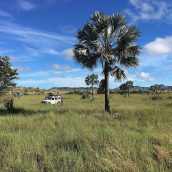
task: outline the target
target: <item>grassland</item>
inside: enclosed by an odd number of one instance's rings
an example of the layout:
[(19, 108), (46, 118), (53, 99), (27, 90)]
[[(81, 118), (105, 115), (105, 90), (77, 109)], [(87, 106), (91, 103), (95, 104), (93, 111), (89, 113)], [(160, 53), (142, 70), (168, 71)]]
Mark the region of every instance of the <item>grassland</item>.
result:
[(172, 172), (172, 99), (164, 95), (160, 100), (151, 100), (148, 95), (133, 95), (129, 98), (124, 98), (119, 95), (111, 95), (111, 100), (112, 114), (119, 113), (115, 118), (103, 113), (104, 103), (103, 95), (96, 95), (94, 100), (81, 100), (79, 95), (66, 95), (64, 98), (64, 105), (45, 105), (40, 103), (42, 96), (26, 96), (15, 99), (15, 107), (18, 108), (13, 114), (8, 114), (3, 108), (0, 113), (0, 171), (4, 172), (8, 171), (13, 172), (36, 172), (38, 171), (47, 172), (51, 171), (78, 172), (106, 171), (123, 172), (127, 171), (132, 172), (159, 172), (163, 171)]

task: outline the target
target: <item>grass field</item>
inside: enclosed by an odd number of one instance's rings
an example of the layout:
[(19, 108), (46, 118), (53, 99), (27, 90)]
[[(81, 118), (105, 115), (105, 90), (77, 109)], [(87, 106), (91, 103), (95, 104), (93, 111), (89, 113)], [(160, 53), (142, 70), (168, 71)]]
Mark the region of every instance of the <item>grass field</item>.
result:
[(160, 100), (151, 100), (148, 95), (133, 95), (129, 98), (124, 98), (120, 95), (110, 95), (111, 101), (112, 114), (118, 113), (117, 117), (112, 117), (104, 113), (104, 100), (103, 95), (95, 95), (95, 100), (81, 100), (79, 95), (64, 95), (64, 105), (45, 105), (40, 103), (42, 96), (26, 96), (15, 99), (15, 107), (19, 109), (13, 114), (8, 114), (2, 109), (0, 113), (0, 171), (4, 172), (8, 171), (13, 172), (35, 172), (39, 171), (44, 172), (54, 171), (75, 172), (79, 172), (106, 171), (123, 172), (127, 171), (132, 172), (151, 172), (172, 171), (172, 100), (164, 95)]

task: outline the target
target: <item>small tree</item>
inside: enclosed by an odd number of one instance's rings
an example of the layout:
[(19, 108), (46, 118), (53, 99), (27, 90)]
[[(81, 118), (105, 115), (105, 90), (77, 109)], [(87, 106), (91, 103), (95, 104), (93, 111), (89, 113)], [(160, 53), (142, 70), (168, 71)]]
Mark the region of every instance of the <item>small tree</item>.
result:
[(7, 110), (11, 110), (13, 107), (13, 91), (12, 93), (13, 88), (16, 84), (14, 82), (15, 79), (18, 79), (18, 74), (17, 69), (13, 69), (12, 66), (10, 58), (8, 56), (2, 57), (0, 55), (0, 93), (1, 97), (4, 96), (5, 96), (9, 97), (7, 93), (11, 91), (11, 98), (5, 99), (4, 105), (6, 106)]
[(128, 98), (129, 96), (131, 88), (133, 88), (133, 81), (128, 81), (124, 84), (126, 84), (126, 87), (128, 91)]
[(105, 79), (103, 79), (99, 82), (99, 86), (97, 92), (99, 94), (104, 94), (105, 90)]
[(99, 81), (98, 79), (98, 75), (92, 74), (93, 75), (88, 75), (85, 79), (86, 86), (87, 85), (91, 85), (92, 95), (92, 100), (93, 98), (93, 87), (94, 85), (98, 85)]
[(157, 84), (156, 84), (152, 86), (151, 85), (149, 91), (155, 96), (151, 98), (153, 99), (157, 99), (161, 92), (161, 86)]
[(119, 87), (122, 92), (122, 95), (123, 93), (126, 98), (126, 94), (127, 88), (126, 83), (124, 83), (119, 86)]

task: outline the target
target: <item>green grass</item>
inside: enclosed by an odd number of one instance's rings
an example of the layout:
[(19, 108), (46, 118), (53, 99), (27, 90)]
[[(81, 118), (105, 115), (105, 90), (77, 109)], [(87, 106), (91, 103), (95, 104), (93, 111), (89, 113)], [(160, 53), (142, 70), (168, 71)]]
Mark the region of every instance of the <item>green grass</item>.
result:
[(72, 95), (65, 95), (63, 105), (49, 105), (41, 104), (42, 96), (24, 96), (15, 100), (15, 106), (17, 109), (14, 114), (9, 114), (2, 109), (0, 113), (0, 171), (5, 172), (23, 172), (27, 171), (31, 172), (44, 171), (42, 172), (55, 171), (73, 172), (112, 171), (123, 172), (127, 171), (135, 172), (140, 171), (147, 172), (172, 171), (172, 100), (165, 96), (158, 100), (151, 100), (148, 95), (133, 95), (129, 98), (124, 98), (119, 95), (110, 95), (111, 101), (112, 114), (118, 113), (118, 117), (112, 117), (104, 113), (104, 100), (103, 95), (96, 95), (94, 100), (81, 100), (80, 96)]

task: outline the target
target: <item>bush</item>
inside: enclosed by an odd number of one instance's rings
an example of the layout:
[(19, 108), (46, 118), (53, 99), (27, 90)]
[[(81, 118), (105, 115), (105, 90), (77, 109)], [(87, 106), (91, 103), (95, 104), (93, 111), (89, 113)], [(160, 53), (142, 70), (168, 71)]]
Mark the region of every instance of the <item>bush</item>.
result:
[(13, 98), (9, 99), (4, 102), (4, 106), (6, 107), (7, 111), (12, 111), (14, 108), (13, 103), (13, 99), (11, 99)]
[(167, 99), (172, 99), (172, 96), (168, 96)]
[(89, 99), (90, 98), (90, 94), (87, 92), (83, 93), (82, 92), (81, 99)]
[(159, 100), (163, 98), (159, 96), (158, 96), (152, 96), (151, 99), (154, 100)]

